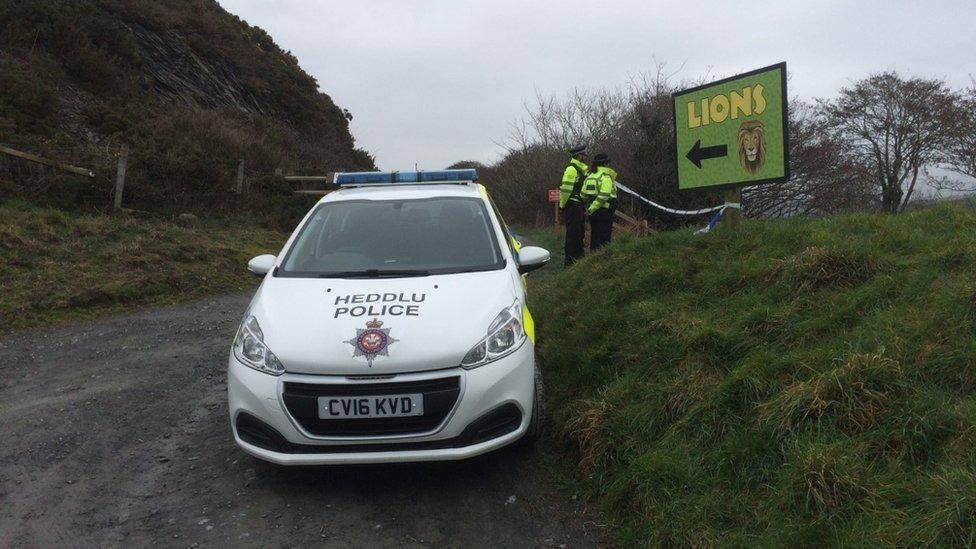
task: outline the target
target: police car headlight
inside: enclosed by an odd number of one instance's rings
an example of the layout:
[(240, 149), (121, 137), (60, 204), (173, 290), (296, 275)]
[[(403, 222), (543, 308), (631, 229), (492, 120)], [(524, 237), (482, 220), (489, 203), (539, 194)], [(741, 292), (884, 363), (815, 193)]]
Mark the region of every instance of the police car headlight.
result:
[(284, 367), (276, 356), (264, 343), (263, 339), (264, 335), (255, 316), (248, 315), (241, 324), (234, 341), (233, 350), (236, 358), (244, 364), (254, 369), (273, 375), (281, 375), (284, 371)]
[(470, 369), (478, 367), (504, 357), (518, 348), (525, 341), (526, 335), (522, 323), (522, 313), (520, 303), (516, 300), (513, 305), (501, 311), (489, 326), (487, 336), (468, 352), (462, 360), (461, 364), (463, 368)]

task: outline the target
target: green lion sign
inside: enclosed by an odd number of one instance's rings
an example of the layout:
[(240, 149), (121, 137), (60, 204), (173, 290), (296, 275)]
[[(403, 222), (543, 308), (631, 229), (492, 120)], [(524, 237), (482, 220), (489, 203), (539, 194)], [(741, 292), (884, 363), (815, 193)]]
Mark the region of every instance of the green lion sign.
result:
[(786, 63), (771, 66), (675, 93), (673, 97), (677, 151), (676, 158), (679, 190), (782, 182), (789, 178)]

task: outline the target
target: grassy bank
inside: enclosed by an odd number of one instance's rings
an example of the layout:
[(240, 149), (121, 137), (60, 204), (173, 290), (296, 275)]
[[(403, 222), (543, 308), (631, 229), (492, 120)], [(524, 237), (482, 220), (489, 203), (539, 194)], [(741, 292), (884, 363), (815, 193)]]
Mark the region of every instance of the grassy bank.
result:
[(683, 231), (621, 241), (569, 270), (536, 279), (532, 300), (540, 337), (555, 431), (569, 454), (584, 491), (595, 497), (625, 543), (656, 545), (917, 544), (966, 545), (976, 541), (976, 213), (964, 206), (945, 206), (896, 217), (862, 215), (819, 220), (748, 222), (734, 236), (722, 231), (698, 237)]
[(35, 207), (20, 203), (0, 205), (0, 278), (3, 290), (0, 294), (0, 333), (116, 312), (138, 305), (168, 303), (225, 291), (253, 288), (258, 280), (246, 273), (246, 260), (261, 253), (277, 253), (287, 236), (283, 233), (249, 226), (242, 221), (235, 222), (202, 220), (188, 228), (165, 220), (124, 217), (88, 216)]

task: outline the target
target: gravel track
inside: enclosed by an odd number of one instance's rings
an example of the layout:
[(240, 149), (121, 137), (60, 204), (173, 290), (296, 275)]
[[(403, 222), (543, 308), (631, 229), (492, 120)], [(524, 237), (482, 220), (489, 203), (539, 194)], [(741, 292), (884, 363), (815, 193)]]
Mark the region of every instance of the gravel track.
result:
[(465, 462), (403, 465), (283, 468), (246, 456), (234, 446), (227, 415), (225, 362), (231, 338), (251, 296), (238, 294), (118, 316), (94, 322), (22, 333), (0, 341), (0, 547), (102, 546), (285, 546), (532, 547), (588, 547), (609, 545), (604, 531), (571, 496), (556, 487), (538, 451), (508, 449)]

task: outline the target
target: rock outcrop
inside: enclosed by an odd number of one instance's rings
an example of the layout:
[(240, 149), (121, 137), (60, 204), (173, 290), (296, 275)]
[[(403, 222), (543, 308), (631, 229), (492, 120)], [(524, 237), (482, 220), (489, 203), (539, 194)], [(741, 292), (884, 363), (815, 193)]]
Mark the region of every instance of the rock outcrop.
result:
[(160, 34), (134, 23), (129, 27), (138, 44), (142, 54), (140, 85), (166, 100), (204, 108), (231, 108), (250, 113), (263, 115), (270, 114), (271, 107), (262, 104), (246, 87), (231, 65), (218, 59), (204, 59), (195, 53), (180, 34), (170, 31)]

